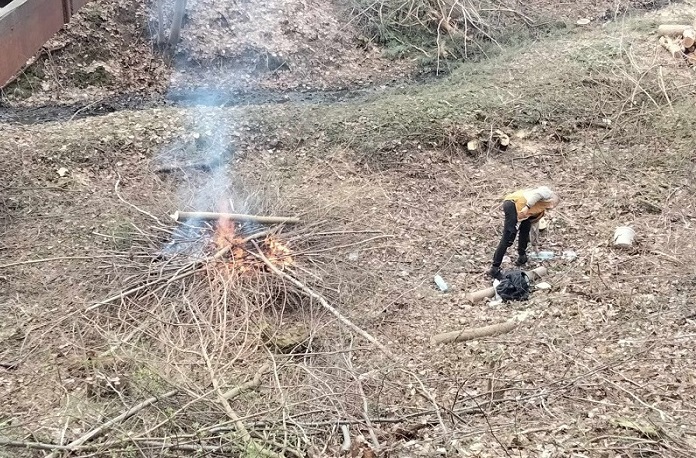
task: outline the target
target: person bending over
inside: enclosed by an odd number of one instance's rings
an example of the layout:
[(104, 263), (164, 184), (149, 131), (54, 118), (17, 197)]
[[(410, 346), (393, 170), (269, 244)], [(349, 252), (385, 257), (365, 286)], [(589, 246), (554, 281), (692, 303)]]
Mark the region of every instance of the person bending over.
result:
[(504, 224), (502, 237), (494, 254), (492, 265), (488, 273), (491, 278), (502, 279), (501, 267), (502, 261), (508, 248), (513, 244), (519, 230), (518, 249), (518, 257), (515, 264), (521, 266), (527, 263), (526, 249), (529, 243), (531, 227), (543, 217), (546, 211), (555, 207), (559, 201), (558, 197), (549, 187), (541, 186), (536, 188), (519, 190), (505, 196), (503, 201), (502, 208), (504, 212)]

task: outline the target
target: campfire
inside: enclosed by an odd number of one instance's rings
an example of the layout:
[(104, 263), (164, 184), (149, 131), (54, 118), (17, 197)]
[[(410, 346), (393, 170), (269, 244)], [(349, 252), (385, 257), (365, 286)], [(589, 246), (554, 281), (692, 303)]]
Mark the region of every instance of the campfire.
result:
[(268, 261), (281, 270), (295, 264), (290, 247), (282, 240), (280, 234), (284, 224), (296, 224), (300, 219), (293, 217), (268, 217), (242, 214), (203, 212), (176, 212), (170, 217), (181, 226), (172, 233), (172, 238), (161, 253), (162, 257), (169, 258), (184, 256), (200, 263), (213, 262), (222, 263), (232, 271), (239, 274), (264, 268)]
[(275, 266), (281, 269), (294, 264), (291, 249), (271, 230), (264, 229), (246, 236), (237, 222), (227, 214), (220, 213), (216, 222), (207, 225), (208, 230), (203, 237), (204, 241), (209, 237), (207, 253), (214, 259), (222, 261), (237, 273), (242, 274), (248, 272), (252, 269), (262, 269), (265, 265), (257, 254), (261, 253)]
[[(233, 213), (199, 212), (184, 212), (178, 211), (169, 216), (174, 220), (189, 231), (164, 231), (175, 236), (168, 246), (169, 250), (160, 251), (158, 257), (166, 259), (165, 265), (154, 271), (149, 267), (147, 275), (154, 279), (140, 280), (138, 285), (90, 306), (88, 311), (116, 301), (128, 298), (149, 298), (153, 296), (162, 301), (161, 291), (171, 295), (172, 285), (178, 284), (198, 273), (205, 273), (221, 265), (236, 278), (243, 279), (245, 273), (254, 272), (261, 275), (268, 273), (281, 282), (284, 296), (296, 293), (317, 302), (344, 325), (373, 344), (392, 359), (394, 355), (374, 337), (357, 326), (334, 307), (320, 294), (295, 277), (293, 272), (285, 272), (289, 267), (296, 267), (299, 271), (308, 272), (296, 264), (296, 256), (279, 235), (284, 226), (300, 223), (299, 217), (263, 216)], [(241, 301), (263, 305), (269, 301), (268, 292), (273, 290), (267, 284), (265, 290), (238, 288)], [(342, 235), (342, 231), (333, 231), (313, 235), (322, 236)], [(213, 301), (203, 298), (201, 302), (211, 303), (220, 300), (221, 295), (216, 293)], [(356, 244), (363, 243), (384, 236), (374, 236)], [(177, 238), (182, 234), (189, 234), (189, 240)], [(223, 284), (221, 290), (230, 292), (229, 285)], [(182, 295), (191, 289), (181, 286)], [(222, 303), (226, 304), (227, 299), (223, 298)], [(354, 244), (341, 246), (345, 248)], [(327, 251), (323, 249), (314, 253)], [(310, 274), (314, 279), (319, 277)]]
[(171, 295), (176, 286), (199, 273), (210, 279), (211, 268), (223, 272), (228, 280), (272, 272), (283, 277), (285, 269), (296, 265), (295, 257), (287, 242), (282, 239), (285, 226), (300, 223), (299, 217), (275, 217), (228, 213), (200, 212), (175, 212), (171, 217), (178, 225), (173, 228), (156, 228), (168, 235), (169, 240), (163, 246), (148, 253), (148, 247), (139, 257), (152, 260), (146, 263), (147, 271), (135, 276), (137, 285), (92, 305), (87, 310), (95, 309), (106, 304), (127, 299), (156, 296), (163, 292)]

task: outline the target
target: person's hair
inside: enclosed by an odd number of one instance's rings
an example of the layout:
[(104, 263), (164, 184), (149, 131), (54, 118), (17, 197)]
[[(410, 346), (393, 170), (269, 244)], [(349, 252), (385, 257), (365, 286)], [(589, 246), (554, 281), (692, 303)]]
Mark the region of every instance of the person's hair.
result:
[(554, 193), (549, 187), (545, 186), (538, 186), (535, 191), (541, 196), (542, 200), (547, 201), (551, 199), (553, 197)]
[(548, 199), (545, 200), (550, 203), (550, 206), (548, 208), (554, 209), (560, 202), (560, 198), (556, 193), (552, 193), (551, 197)]
[(539, 186), (535, 191), (541, 196), (543, 201), (550, 204), (548, 208), (553, 208), (559, 203), (560, 199), (558, 195), (547, 186)]

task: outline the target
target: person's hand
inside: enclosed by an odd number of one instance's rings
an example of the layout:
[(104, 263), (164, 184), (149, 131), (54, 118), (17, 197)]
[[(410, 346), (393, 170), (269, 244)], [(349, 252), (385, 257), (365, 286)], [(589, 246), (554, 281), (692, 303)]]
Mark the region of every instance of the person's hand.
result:
[(529, 209), (528, 207), (524, 207), (523, 209), (519, 211), (517, 215), (518, 221), (522, 221), (527, 219), (530, 215), (529, 214)]

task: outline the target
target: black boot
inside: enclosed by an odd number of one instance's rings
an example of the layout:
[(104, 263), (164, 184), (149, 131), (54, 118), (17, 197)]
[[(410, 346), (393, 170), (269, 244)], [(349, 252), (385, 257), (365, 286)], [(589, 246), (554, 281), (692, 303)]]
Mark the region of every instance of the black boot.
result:
[(496, 266), (492, 266), (488, 271), (487, 274), (490, 278), (501, 280), (503, 277), (500, 267)]
[(528, 260), (526, 253), (520, 253), (515, 263), (517, 267), (518, 266), (523, 266), (527, 264)]

